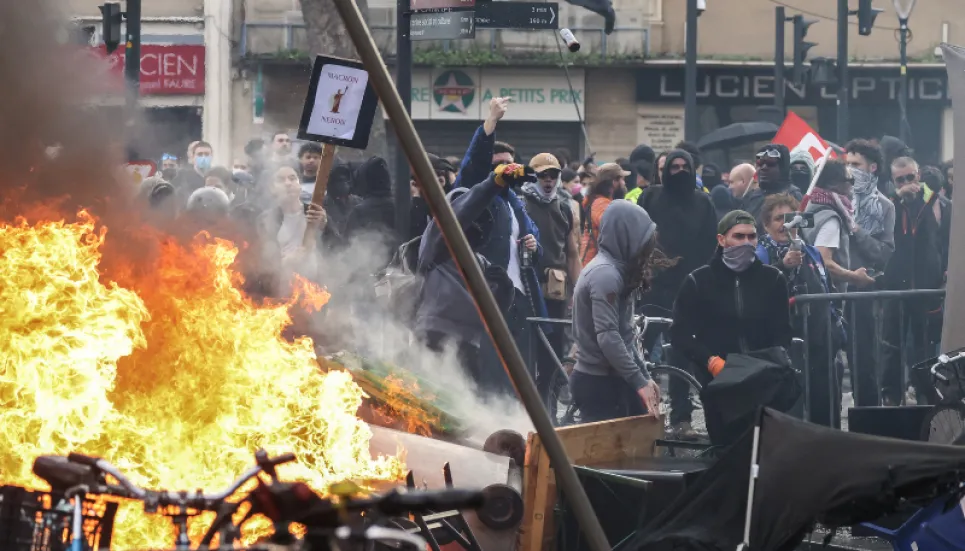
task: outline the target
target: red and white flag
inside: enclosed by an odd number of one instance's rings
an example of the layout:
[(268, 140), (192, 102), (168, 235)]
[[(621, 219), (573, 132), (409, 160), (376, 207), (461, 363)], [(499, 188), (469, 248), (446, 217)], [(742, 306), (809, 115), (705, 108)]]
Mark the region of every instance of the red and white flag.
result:
[(124, 165), (124, 169), (130, 176), (132, 183), (139, 184), (144, 180), (154, 175), (158, 169), (154, 161), (146, 160), (128, 162)]
[[(823, 138), (795, 113), (789, 112), (775, 137), (773, 142), (785, 145), (793, 152), (804, 150), (810, 153), (815, 162), (822, 157), (830, 146)], [(831, 157), (835, 156), (832, 150)]]

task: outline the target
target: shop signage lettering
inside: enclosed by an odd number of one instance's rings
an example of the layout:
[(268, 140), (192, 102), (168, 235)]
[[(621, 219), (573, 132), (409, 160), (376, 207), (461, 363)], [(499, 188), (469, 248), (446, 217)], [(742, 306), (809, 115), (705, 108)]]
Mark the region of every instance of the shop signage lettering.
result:
[[(144, 44), (141, 48), (141, 62), (140, 91), (141, 95), (160, 95), (203, 94), (205, 83), (205, 47), (201, 45), (172, 45)], [(114, 90), (123, 90), (123, 84), (125, 49), (121, 48), (110, 54), (106, 54), (104, 46), (90, 48), (91, 52), (95, 57), (106, 60), (110, 76), (105, 81), (105, 89)]]
[[(697, 97), (721, 102), (766, 103), (773, 101), (775, 93), (774, 77), (770, 69), (762, 68), (728, 70), (720, 69), (707, 69), (698, 74)], [(850, 92), (851, 100), (875, 103), (895, 102), (899, 95), (901, 81), (894, 70), (854, 68), (852, 72)], [(683, 102), (683, 68), (642, 69), (638, 74), (637, 95), (638, 102)], [(911, 74), (909, 78), (909, 101), (948, 102), (946, 79), (940, 72), (921, 70), (920, 74)], [(836, 100), (836, 92), (826, 87), (808, 86), (798, 86), (786, 79), (785, 101), (789, 104), (811, 104), (821, 102), (832, 102)]]

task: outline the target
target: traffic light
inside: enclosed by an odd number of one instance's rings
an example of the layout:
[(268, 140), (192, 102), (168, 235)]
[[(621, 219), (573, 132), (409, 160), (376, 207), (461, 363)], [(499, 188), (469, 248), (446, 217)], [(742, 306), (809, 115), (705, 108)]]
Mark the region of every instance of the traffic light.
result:
[(872, 7), (872, 0), (859, 0), (859, 5), (857, 15), (858, 19), (859, 35), (866, 36), (870, 35), (876, 18), (881, 12), (882, 14), (884, 10)]
[(99, 6), (102, 16), (102, 33), (107, 52), (111, 53), (117, 49), (122, 40), (121, 26), (122, 22), (122, 15), (120, 3), (112, 2)]
[(810, 49), (817, 45), (816, 43), (804, 41), (809, 27), (817, 22), (817, 20), (807, 20), (801, 15), (795, 15), (793, 18), (794, 47), (793, 54), (793, 78), (794, 82), (799, 84), (803, 82), (806, 70), (804, 64)]

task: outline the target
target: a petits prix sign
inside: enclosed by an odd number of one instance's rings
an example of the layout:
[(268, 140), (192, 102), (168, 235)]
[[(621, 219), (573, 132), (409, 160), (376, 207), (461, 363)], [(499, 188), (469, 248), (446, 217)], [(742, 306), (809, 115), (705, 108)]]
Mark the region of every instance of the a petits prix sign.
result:
[(581, 113), (585, 113), (584, 102), (584, 72), (580, 69), (570, 69), (572, 92), (563, 71), (559, 70), (535, 70), (517, 71), (497, 69), (463, 68), (446, 68), (442, 69), (415, 69), (413, 76), (412, 103), (412, 118), (419, 120), (462, 120), (479, 121), (486, 117), (490, 100), (494, 97), (511, 97), (513, 102), (504, 120), (533, 121), (578, 121), (577, 114), (573, 102), (574, 97)]
[[(768, 104), (773, 102), (775, 91), (773, 69), (766, 67), (702, 67), (698, 69), (697, 99), (720, 104), (732, 103), (747, 104)], [(850, 72), (851, 82), (850, 91), (851, 101), (869, 104), (894, 104), (898, 97), (900, 88), (899, 69), (851, 67)], [(683, 102), (684, 70), (682, 66), (642, 68), (637, 71), (637, 103), (648, 103)], [(947, 79), (943, 69), (911, 68), (909, 72), (909, 102), (948, 103)], [(821, 86), (799, 86), (786, 79), (785, 101), (789, 105), (813, 105), (836, 102), (836, 90)]]

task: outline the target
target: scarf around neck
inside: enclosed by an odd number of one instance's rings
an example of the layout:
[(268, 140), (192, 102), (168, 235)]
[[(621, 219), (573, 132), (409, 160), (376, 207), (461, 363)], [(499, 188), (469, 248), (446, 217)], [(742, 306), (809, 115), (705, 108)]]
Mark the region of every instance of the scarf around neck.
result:
[(854, 209), (851, 200), (847, 197), (837, 193), (821, 188), (815, 187), (811, 194), (811, 202), (830, 207), (836, 211), (847, 225), (848, 234), (853, 233), (854, 223)]
[(857, 206), (855, 213), (855, 223), (861, 228), (867, 231), (874, 237), (884, 232), (884, 215), (877, 189), (878, 178), (872, 174), (860, 169), (851, 169), (855, 180), (855, 185), (854, 189)]
[(548, 193), (546, 193), (540, 184), (532, 182), (525, 183), (522, 187), (522, 191), (535, 197), (543, 203), (550, 203), (553, 199), (557, 197), (558, 190), (560, 189), (560, 182), (558, 179), (556, 186)]

